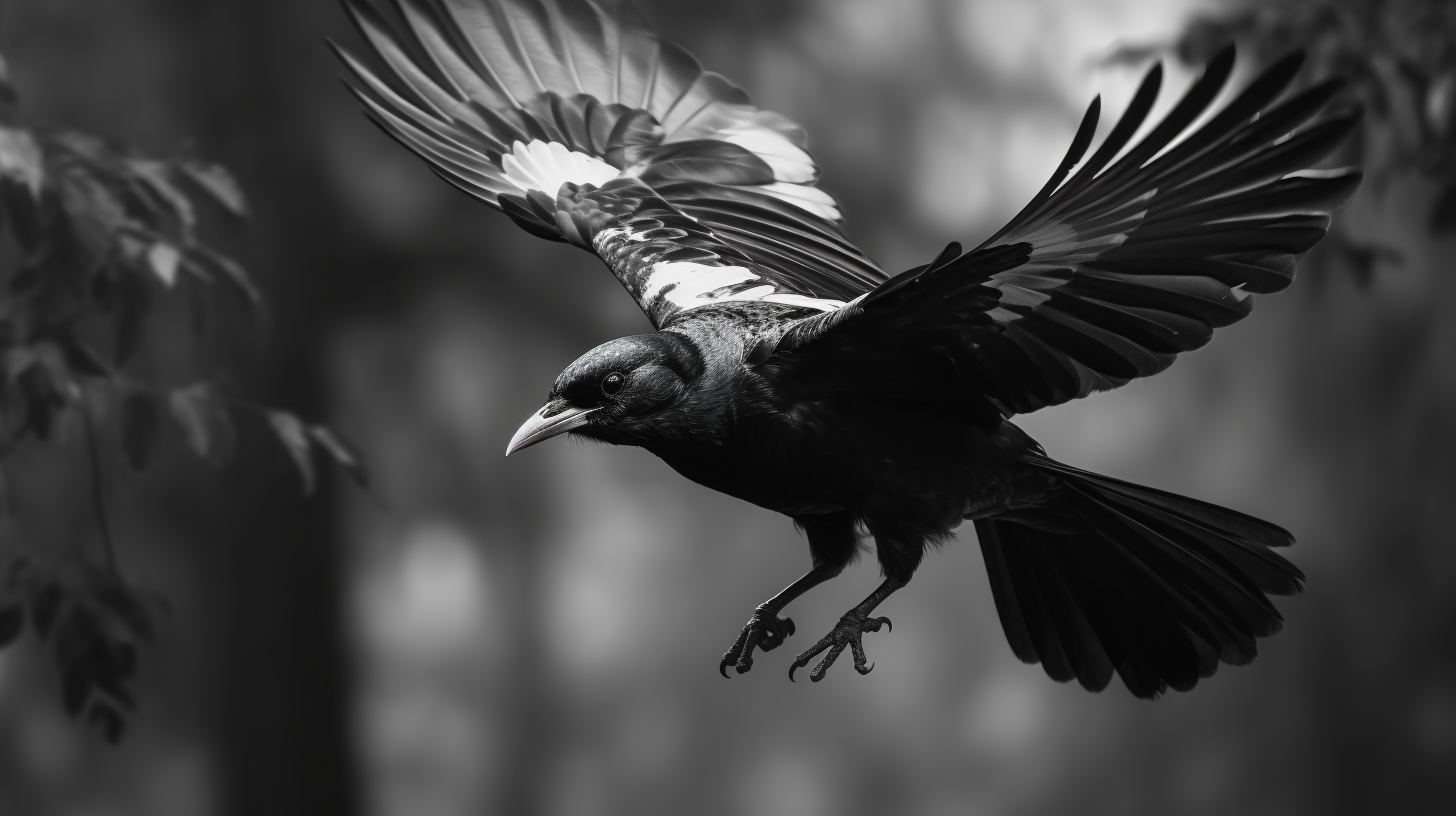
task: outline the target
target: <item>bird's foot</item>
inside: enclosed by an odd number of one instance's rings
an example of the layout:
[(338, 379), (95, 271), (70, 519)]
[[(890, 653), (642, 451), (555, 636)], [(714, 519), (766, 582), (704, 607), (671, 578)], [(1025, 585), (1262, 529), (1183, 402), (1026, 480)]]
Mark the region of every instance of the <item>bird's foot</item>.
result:
[(845, 614), (831, 631), (813, 646), (799, 655), (790, 668), (790, 678), (792, 682), (795, 670), (805, 667), (815, 657), (828, 649), (828, 653), (810, 672), (810, 681), (817, 682), (824, 677), (828, 669), (847, 647), (852, 651), (855, 670), (862, 675), (868, 674), (873, 668), (873, 664), (866, 665), (866, 658), (862, 643), (862, 634), (866, 632), (876, 632), (883, 626), (892, 631), (891, 621), (886, 617), (872, 618), (866, 613), (851, 611)]
[(777, 617), (776, 610), (762, 604), (755, 611), (721, 661), (720, 672), (725, 678), (729, 677), (727, 669), (731, 664), (737, 673), (741, 674), (749, 671), (752, 665), (752, 655), (756, 646), (766, 652), (776, 649), (789, 636), (795, 634), (795, 625), (791, 619)]

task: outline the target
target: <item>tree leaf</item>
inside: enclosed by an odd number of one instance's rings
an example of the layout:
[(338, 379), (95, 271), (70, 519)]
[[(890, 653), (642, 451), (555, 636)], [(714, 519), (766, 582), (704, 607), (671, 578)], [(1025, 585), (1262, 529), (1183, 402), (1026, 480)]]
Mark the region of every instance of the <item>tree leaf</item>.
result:
[(34, 347), (22, 345), (7, 349), (3, 357), (3, 361), (6, 377), (13, 382), (38, 362), (38, 358)]
[(10, 565), (6, 578), (8, 587), (18, 592), (28, 590), (35, 582), (37, 571), (28, 556), (22, 555), (15, 558)]
[(103, 692), (124, 709), (132, 710), (136, 708), (135, 698), (126, 687), (121, 677), (110, 671), (110, 665), (107, 671), (98, 673), (94, 676), (93, 680), (97, 690)]
[(74, 717), (80, 714), (90, 694), (92, 684), (90, 675), (81, 666), (74, 666), (64, 673), (63, 682), (63, 695), (65, 708), (69, 716)]
[(155, 448), (160, 433), (160, 414), (151, 395), (143, 393), (137, 393), (128, 397), (123, 406), (122, 417), (122, 448), (128, 462), (134, 470), (140, 471), (145, 469)]
[(211, 434), (208, 419), (208, 403), (210, 399), (210, 390), (204, 382), (172, 392), (169, 397), (169, 406), (174, 418), (182, 430), (188, 447), (200, 458), (207, 459), (211, 449)]
[(115, 264), (107, 264), (100, 268), (91, 279), (90, 295), (92, 303), (103, 313), (110, 313), (117, 304), (116, 284), (115, 279), (118, 270)]
[[(123, 626), (139, 639), (147, 641), (152, 640), (154, 629), (150, 614), (144, 601), (136, 592), (118, 581), (113, 580), (96, 587), (93, 594), (94, 599), (117, 618)], [(123, 674), (127, 672), (124, 655), (118, 657), (118, 665)]]
[(74, 336), (65, 336), (61, 339), (61, 347), (66, 363), (73, 372), (86, 376), (97, 378), (107, 378), (111, 377), (111, 372), (104, 362), (87, 346)]
[(143, 338), (146, 326), (145, 320), (152, 307), (152, 295), (144, 278), (131, 274), (122, 274), (115, 277), (115, 290), (117, 310), (113, 359), (117, 365), (122, 365), (131, 357)]
[(48, 636), (65, 599), (65, 593), (61, 586), (55, 582), (51, 582), (41, 589), (31, 601), (31, 611), (32, 621), (36, 631), (43, 638)]
[(171, 288), (176, 282), (178, 269), (182, 256), (181, 251), (174, 245), (168, 242), (160, 241), (151, 245), (147, 252), (148, 265), (165, 286)]
[(32, 195), (25, 191), (25, 185), (9, 183), (0, 177), (0, 206), (7, 215), (10, 229), (24, 250), (32, 254), (37, 253), (50, 235), (47, 230), (42, 229), (41, 209), (40, 202)]
[(1432, 236), (1443, 237), (1456, 230), (1456, 182), (1451, 182), (1446, 185), (1438, 195), (1432, 207), (1429, 219), (1428, 228)]
[(233, 285), (246, 299), (250, 305), (256, 308), (262, 306), (262, 297), (245, 268), (232, 259), (201, 246), (188, 247), (185, 258), (189, 266), (200, 278), (211, 280), (214, 273), (221, 273), (224, 280)]
[(120, 714), (112, 706), (96, 703), (89, 709), (88, 720), (92, 725), (100, 728), (103, 736), (108, 743), (114, 745), (125, 735), (125, 724)]
[(17, 602), (0, 609), (0, 649), (6, 648), (16, 640), (23, 630), (25, 619), (24, 607)]
[(0, 127), (0, 178), (14, 182), (30, 190), (33, 199), (39, 201), (44, 187), (46, 179), (43, 154), (30, 132), (16, 128)]
[(8, 66), (2, 54), (0, 56), (0, 123), (7, 123), (12, 120), (18, 97), (10, 79)]
[(38, 363), (24, 370), (15, 380), (18, 393), (25, 407), (26, 420), (33, 433), (42, 440), (48, 440), (55, 416), (65, 405), (65, 399), (60, 390), (59, 384), (53, 380), (51, 367), (43, 364), (38, 355)]
[(190, 178), (228, 211), (239, 217), (248, 217), (248, 209), (245, 197), (236, 180), (228, 170), (220, 165), (191, 161), (181, 163), (181, 168)]
[(315, 480), (310, 439), (306, 427), (302, 421), (290, 414), (278, 411), (269, 411), (268, 418), (280, 442), (289, 454), (298, 470), (303, 484), (303, 490), (306, 495), (313, 492)]
[(217, 399), (209, 385), (204, 382), (174, 391), (169, 397), (169, 403), (173, 416), (183, 431), (188, 445), (196, 455), (214, 465), (223, 464), (231, 458), (235, 444), (235, 429), (226, 407)]
[(60, 200), (65, 211), (70, 217), (74, 233), (97, 264), (109, 256), (114, 238), (131, 224), (124, 206), (110, 187), (100, 179), (81, 167), (72, 165), (60, 177)]
[(174, 184), (169, 165), (164, 162), (152, 159), (128, 158), (125, 165), (132, 171), (138, 187), (165, 205), (185, 239), (190, 237), (196, 222), (195, 209), (191, 200)]
[(49, 374), (51, 386), (59, 397), (69, 396), (73, 398), (79, 397), (80, 391), (73, 380), (71, 369), (61, 348), (53, 342), (42, 342), (35, 346), (38, 364)]
[(365, 490), (370, 490), (370, 480), (366, 469), (356, 449), (333, 431), (325, 426), (316, 425), (309, 428), (309, 433), (318, 446), (323, 449), (338, 466), (342, 467), (359, 486)]
[(118, 165), (115, 154), (102, 139), (90, 134), (77, 131), (61, 131), (47, 134), (48, 140), (53, 144), (81, 160), (86, 167), (114, 173)]

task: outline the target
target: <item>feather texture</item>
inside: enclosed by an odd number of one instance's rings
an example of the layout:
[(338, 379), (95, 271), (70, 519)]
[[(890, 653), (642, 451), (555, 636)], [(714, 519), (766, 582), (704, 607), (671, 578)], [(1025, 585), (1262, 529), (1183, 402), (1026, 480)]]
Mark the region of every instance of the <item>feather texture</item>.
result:
[(1320, 240), (1360, 173), (1321, 166), (1355, 128), (1355, 115), (1324, 113), (1339, 85), (1321, 84), (1278, 103), (1301, 66), (1298, 54), (1275, 63), (1221, 110), (1206, 116), (1234, 69), (1234, 50), (1221, 52), (1164, 118), (1134, 142), (1159, 95), (1162, 68), (1149, 71), (1123, 116), (1088, 158), (1102, 106), (1094, 99), (1057, 170), (1015, 218), (972, 252), (952, 242), (930, 262), (889, 278), (844, 237), (836, 201), (822, 190), (801, 128), (778, 114), (756, 109), (743, 91), (653, 34), (636, 11), (622, 0), (397, 0), (388, 14), (366, 0), (343, 0), (374, 56), (371, 63), (338, 49), (367, 115), (448, 181), (542, 238), (572, 243), (600, 257), (661, 332), (608, 342), (578, 359), (557, 379), (548, 402), (517, 434), (508, 452), (565, 432), (646, 448), (700, 483), (794, 517), (809, 533), (814, 570), (758, 609), (720, 666), (748, 670), (754, 648), (771, 649), (794, 630), (775, 613), (795, 595), (840, 571), (858, 550), (857, 526), (873, 535), (885, 583), (794, 665), (832, 648), (810, 675), (816, 681), (846, 647), (867, 673), (860, 634), (880, 628), (874, 607), (911, 579), (928, 544), (943, 540), (962, 519), (974, 520), (1001, 620), (1014, 653), (1059, 679), (1101, 691), (1116, 673), (1139, 698), (1191, 688), (1223, 663), (1246, 664), (1283, 622), (1268, 596), (1298, 592), (1304, 576), (1273, 550), (1293, 542), (1285, 530), (1230, 510), (1060, 465), (1005, 417), (1102, 391), (1161, 370), (1252, 310), (1254, 296), (1289, 286), (1297, 257)]
[[(978, 393), (1004, 415), (1028, 412), (1156, 373), (1209, 340), (1213, 331), (1250, 313), (1255, 294), (1277, 292), (1292, 282), (1295, 258), (1324, 236), (1332, 210), (1343, 204), (1361, 180), (1358, 170), (1317, 168), (1349, 136), (1357, 121), (1356, 114), (1320, 115), (1337, 86), (1321, 85), (1275, 105), (1296, 74), (1303, 58), (1296, 54), (1276, 63), (1198, 130), (1187, 128), (1208, 110), (1233, 69), (1232, 46), (1219, 54), (1168, 115), (1139, 142), (1129, 144), (1156, 100), (1163, 73), (1158, 66), (1149, 71), (1125, 114), (1094, 154), (1083, 163), (1100, 108), (1094, 100), (1067, 154), (1047, 184), (1018, 215), (974, 252), (963, 256), (955, 245), (931, 264), (894, 277), (841, 314), (808, 318), (782, 334), (775, 366), (789, 379), (814, 366), (813, 357), (865, 354), (867, 359), (903, 360), (916, 353), (945, 357), (940, 363), (916, 363), (925, 377), (943, 378), (913, 394)], [(936, 282), (949, 275), (957, 284)]]
[[(1242, 666), (1256, 657), (1256, 639), (1278, 633), (1283, 620), (1266, 595), (1299, 593), (1304, 575), (1270, 548), (1293, 543), (1289, 533), (1266, 522), (1206, 503), (1077, 470), (1032, 453), (1022, 460), (1056, 475), (1060, 483), (1037, 514), (1020, 520), (1016, 514), (975, 521), (998, 612), (1014, 653), (1026, 663), (1041, 663), (1050, 677), (1065, 682), (1075, 678), (1090, 691), (1104, 689), (1115, 669), (1135, 696), (1154, 699), (1169, 688), (1185, 691), (1213, 674), (1219, 661)], [(1052, 528), (1036, 523), (1052, 513), (1062, 520)]]
[[(780, 115), (755, 108), (746, 94), (723, 77), (706, 71), (685, 51), (656, 37), (630, 3), (613, 0), (396, 0), (393, 19), (367, 0), (343, 0), (383, 71), (337, 46), (339, 56), (357, 82), (352, 87), (371, 119), (458, 188), (503, 211), (530, 233), (596, 250), (596, 230), (625, 228), (625, 223), (577, 219), (583, 193), (622, 178), (648, 187), (655, 212), (692, 210), (697, 250), (712, 245), (711, 257), (692, 262), (741, 267), (759, 286), (703, 298), (670, 297), (653, 307), (639, 301), (659, 328), (676, 313), (727, 299), (763, 299), (820, 312), (873, 287), (886, 276), (842, 235), (836, 202), (816, 186), (818, 174), (801, 128)], [(633, 275), (651, 275), (654, 270), (619, 252), (603, 260), (628, 262)], [(665, 289), (625, 281), (630, 292)], [(661, 270), (662, 281), (683, 274), (678, 266)], [(614, 206), (615, 217), (630, 219), (633, 214)]]

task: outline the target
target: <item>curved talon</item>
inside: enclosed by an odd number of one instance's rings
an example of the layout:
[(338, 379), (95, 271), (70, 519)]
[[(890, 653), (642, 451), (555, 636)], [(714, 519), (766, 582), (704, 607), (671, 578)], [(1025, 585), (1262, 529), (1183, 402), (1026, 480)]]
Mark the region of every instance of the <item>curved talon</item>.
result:
[(772, 632), (775, 639), (772, 646), (763, 649), (766, 651), (770, 648), (777, 648), (785, 641), (794, 636), (794, 618), (779, 618), (779, 624), (783, 631)]
[(754, 612), (720, 663), (719, 672), (725, 678), (730, 678), (727, 667), (732, 664), (739, 675), (750, 670), (753, 664), (752, 655), (755, 648), (768, 652), (783, 644), (787, 638), (795, 633), (796, 627), (790, 618), (778, 618), (772, 609), (760, 605)]
[(893, 631), (893, 627), (891, 622), (888, 617), (881, 617), (876, 620), (884, 625), (887, 629), (887, 633)]
[(888, 617), (875, 618), (861, 617), (855, 611), (843, 615), (838, 624), (812, 647), (798, 655), (790, 668), (790, 680), (794, 682), (796, 670), (805, 666), (816, 657), (828, 651), (811, 672), (810, 679), (816, 683), (823, 679), (827, 672), (847, 648), (852, 652), (854, 668), (860, 675), (867, 675), (873, 670), (874, 664), (866, 665), (861, 636), (866, 632), (878, 632), (882, 626), (893, 628)]

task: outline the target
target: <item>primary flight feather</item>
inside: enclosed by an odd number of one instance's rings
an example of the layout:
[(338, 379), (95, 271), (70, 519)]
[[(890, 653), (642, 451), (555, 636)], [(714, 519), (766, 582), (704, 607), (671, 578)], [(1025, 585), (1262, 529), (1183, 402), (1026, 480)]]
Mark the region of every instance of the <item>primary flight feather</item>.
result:
[(1356, 169), (1319, 169), (1355, 128), (1357, 114), (1326, 112), (1340, 85), (1323, 83), (1281, 101), (1302, 63), (1298, 54), (1276, 63), (1195, 130), (1232, 73), (1234, 49), (1221, 52), (1165, 118), (1133, 143), (1158, 94), (1162, 69), (1151, 69), (1121, 120), (1088, 158), (1100, 106), (1094, 101), (1057, 172), (1013, 220), (971, 253), (953, 243), (928, 264), (890, 277), (845, 238), (839, 205), (815, 184), (819, 175), (801, 128), (781, 115), (756, 108), (743, 91), (654, 34), (631, 4), (609, 0), (397, 0), (388, 14), (365, 0), (344, 1), (376, 59), (371, 64), (339, 48), (367, 114), (444, 178), (536, 235), (577, 245), (601, 257), (659, 331), (609, 342), (583, 355), (558, 377), (545, 404), (511, 439), (507, 454), (565, 432), (645, 448), (694, 481), (789, 516), (807, 534), (812, 569), (755, 610), (719, 665), (741, 673), (795, 632), (783, 606), (850, 563), (862, 531), (873, 537), (885, 581), (792, 664), (818, 681), (847, 648), (859, 672), (869, 672), (861, 635), (889, 624), (874, 608), (911, 579), (926, 549), (967, 519), (974, 521), (1004, 631), (1017, 657), (1097, 691), (1115, 674), (1140, 698), (1190, 688), (1222, 662), (1245, 664), (1282, 620), (1267, 596), (1300, 591), (1303, 574), (1271, 549), (1293, 543), (1289, 532), (1235, 511), (1079, 470), (1054, 461), (1008, 418), (1156, 373), (1253, 309), (1253, 295), (1280, 291), (1361, 179)]

